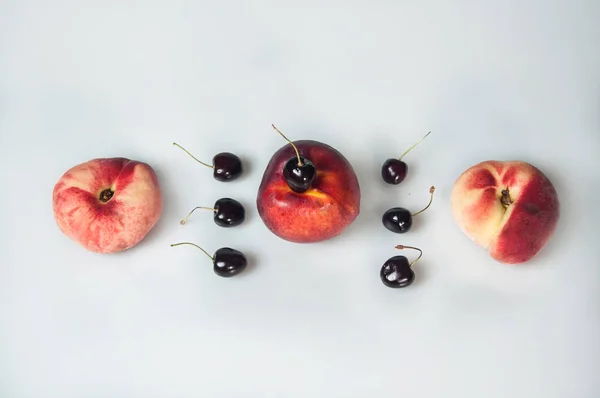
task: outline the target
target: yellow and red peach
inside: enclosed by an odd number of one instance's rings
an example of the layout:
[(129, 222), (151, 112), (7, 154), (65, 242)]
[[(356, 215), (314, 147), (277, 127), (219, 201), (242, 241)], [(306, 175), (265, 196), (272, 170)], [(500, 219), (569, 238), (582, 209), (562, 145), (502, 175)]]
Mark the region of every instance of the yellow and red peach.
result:
[(541, 251), (553, 235), (559, 218), (560, 208), (559, 199), (555, 188), (547, 176), (531, 164), (521, 161), (491, 161), (482, 162), (471, 167), (462, 173), (455, 182), (451, 195), (451, 205), (453, 216), (461, 230), (478, 245), (488, 250), (492, 258), (502, 263), (517, 264), (529, 261)]
[(75, 166), (65, 172), (54, 186), (52, 198), (54, 217), (59, 229), (68, 237), (90, 251), (101, 253), (113, 253), (128, 249), (138, 244), (157, 223), (162, 213), (162, 198), (160, 186), (155, 172), (148, 164), (124, 158), (98, 158)]
[(257, 206), (259, 215), (269, 230), (282, 239), (297, 243), (312, 243), (327, 240), (341, 234), (356, 218), (360, 211), (360, 189), (357, 177), (349, 161), (337, 150), (326, 144), (311, 140), (293, 141), (301, 157), (311, 160), (318, 172), (310, 189), (302, 193), (294, 192), (287, 184), (283, 176), (283, 168), (288, 160), (297, 155), (291, 145), (285, 145), (272, 156), (264, 172), (257, 196)]

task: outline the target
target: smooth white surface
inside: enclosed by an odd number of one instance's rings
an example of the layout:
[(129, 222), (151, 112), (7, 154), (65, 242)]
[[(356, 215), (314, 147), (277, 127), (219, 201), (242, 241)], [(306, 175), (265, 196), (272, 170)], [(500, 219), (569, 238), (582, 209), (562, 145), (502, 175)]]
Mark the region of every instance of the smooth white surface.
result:
[[(0, 4), (0, 221), (0, 396), (4, 398), (159, 397), (499, 397), (591, 398), (600, 396), (600, 252), (598, 248), (600, 77), (598, 3), (593, 1), (370, 1), (234, 2), (200, 1), (4, 1)], [(539, 166), (551, 177), (561, 195), (562, 219), (551, 245), (529, 266), (499, 266), (458, 231), (451, 219), (448, 196), (455, 178), (469, 165), (485, 159), (522, 159)], [(353, 163), (363, 188), (361, 217), (340, 238), (318, 245), (291, 245), (270, 234), (258, 218), (254, 204), (258, 183), (271, 154), (284, 143), (270, 128), (274, 122), (293, 139), (315, 138), (335, 146)], [(93, 157), (124, 156), (149, 162), (156, 170), (164, 190), (165, 210), (159, 225), (138, 248), (106, 257), (84, 251), (59, 232), (52, 218), (51, 190), (64, 170)], [(399, 243), (420, 246), (426, 253), (416, 269), (418, 282), (406, 290), (387, 289), (379, 281), (379, 268)], [(248, 273), (228, 281), (213, 275), (210, 262), (194, 248), (169, 248), (169, 243), (190, 239), (211, 251), (230, 245), (247, 253), (253, 264)], [(213, 224), (209, 214), (198, 214), (183, 228), (178, 221), (194, 205), (209, 205), (222, 196), (232, 196), (246, 204), (250, 217), (244, 226), (226, 231)], [(228, 185), (214, 181), (210, 173), (170, 144), (176, 140), (204, 160), (225, 149), (240, 154), (248, 166), (244, 178)], [(437, 186), (435, 202), (406, 236), (394, 236), (380, 225), (382, 211), (398, 204), (416, 210), (426, 203), (430, 184)], [(378, 175), (385, 158), (396, 156), (430, 129), (434, 133), (407, 157), (411, 170), (402, 187), (385, 186)]]

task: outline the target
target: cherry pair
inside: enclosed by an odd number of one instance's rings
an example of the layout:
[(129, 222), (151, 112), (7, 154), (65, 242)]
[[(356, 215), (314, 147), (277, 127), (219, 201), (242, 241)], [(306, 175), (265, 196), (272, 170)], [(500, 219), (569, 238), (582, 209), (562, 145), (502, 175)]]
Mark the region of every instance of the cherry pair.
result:
[[(234, 276), (242, 272), (247, 267), (247, 260), (244, 254), (237, 250), (227, 247), (218, 249), (212, 256), (202, 248), (194, 243), (186, 242), (171, 244), (172, 247), (185, 244), (195, 246), (206, 254), (213, 261), (213, 269), (216, 274), (222, 277), (229, 277)], [(214, 214), (214, 222), (221, 227), (232, 227), (241, 224), (245, 218), (245, 212), (244, 208), (237, 200), (226, 198), (218, 199), (213, 208), (205, 207), (196, 207), (183, 219), (179, 222), (183, 226), (191, 214), (197, 209), (202, 209), (213, 210)]]
[[(408, 248), (420, 251), (420, 253), (417, 259), (410, 263), (405, 256), (395, 256), (387, 260), (382, 267), (380, 273), (380, 277), (385, 286), (396, 288), (408, 287), (414, 281), (415, 275), (412, 269), (412, 265), (418, 261), (422, 255), (422, 251), (416, 247), (399, 245), (395, 249), (403, 249)], [(383, 223), (386, 228), (393, 232), (400, 233), (404, 233), (411, 229), (412, 222), (412, 218), (426, 210), (431, 205), (435, 188), (432, 186), (430, 189), (430, 200), (427, 206), (423, 209), (413, 214), (406, 209), (398, 207), (389, 210), (385, 212), (382, 218)]]
[[(428, 205), (423, 209), (413, 214), (407, 209), (400, 207), (395, 207), (388, 210), (382, 215), (382, 224), (389, 230), (396, 233), (404, 233), (409, 231), (412, 226), (413, 217), (423, 212), (431, 205), (433, 199), (434, 185), (430, 189), (431, 198)], [(398, 159), (392, 158), (385, 161), (382, 167), (381, 172), (383, 180), (389, 184), (397, 185), (404, 181), (408, 170), (408, 165), (401, 159), (429, 135), (432, 132), (428, 132), (427, 134), (403, 153)]]
[[(172, 247), (185, 244), (195, 246), (206, 254), (213, 262), (213, 269), (216, 274), (222, 277), (230, 277), (239, 274), (246, 268), (247, 260), (245, 256), (242, 252), (228, 247), (218, 249), (212, 256), (202, 248), (194, 243), (186, 242), (171, 244)], [(184, 225), (192, 213), (197, 209), (213, 210), (214, 214), (214, 222), (221, 227), (232, 227), (241, 224), (245, 218), (245, 211), (243, 206), (236, 200), (229, 198), (222, 198), (217, 200), (213, 208), (205, 207), (197, 207), (191, 210), (186, 217), (181, 220), (179, 224)]]
[[(213, 261), (213, 269), (216, 274), (222, 277), (229, 277), (234, 276), (242, 272), (247, 267), (247, 260), (244, 254), (237, 250), (227, 247), (218, 249), (212, 256), (202, 248), (194, 243), (186, 242), (171, 244), (172, 247), (185, 244), (195, 246), (206, 254)], [(245, 211), (242, 205), (234, 199), (226, 198), (218, 199), (213, 208), (203, 207), (196, 207), (183, 219), (179, 222), (183, 226), (191, 214), (197, 209), (202, 209), (213, 210), (214, 214), (214, 222), (221, 227), (232, 227), (241, 224), (245, 218)]]
[[(188, 214), (180, 223), (184, 225), (193, 212), (198, 209), (212, 210), (214, 214), (214, 222), (221, 227), (231, 227), (239, 225), (245, 220), (245, 208), (237, 201), (230, 198), (221, 198), (215, 202), (214, 207), (205, 207), (199, 206), (194, 208)], [(200, 164), (214, 169), (213, 176), (216, 180), (223, 182), (231, 181), (236, 179), (241, 175), (243, 170), (242, 163), (239, 157), (229, 152), (223, 152), (214, 156), (212, 165), (201, 161), (180, 145), (174, 142), (173, 144), (181, 149)]]

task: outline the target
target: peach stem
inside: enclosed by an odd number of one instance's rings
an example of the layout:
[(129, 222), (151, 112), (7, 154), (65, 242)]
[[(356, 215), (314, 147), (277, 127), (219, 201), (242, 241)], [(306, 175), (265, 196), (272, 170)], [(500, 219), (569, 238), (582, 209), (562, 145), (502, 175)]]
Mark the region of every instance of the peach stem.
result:
[(414, 144), (408, 149), (400, 156), (399, 160), (403, 160), (401, 159), (407, 154), (415, 147), (420, 143), (430, 134), (431, 134), (431, 132), (430, 130), (427, 134)]
[(429, 208), (432, 202), (433, 198), (433, 194), (435, 190), (435, 186), (431, 186), (429, 191), (431, 195), (430, 198), (430, 200), (427, 206), (419, 211), (415, 213), (412, 215), (413, 217), (423, 212)]
[(199, 163), (207, 167), (215, 169), (214, 168), (214, 166), (201, 161), (195, 157), (188, 151), (180, 145), (174, 142), (172, 144), (178, 147), (188, 154), (191, 157)]
[(194, 246), (199, 249), (207, 255), (210, 259), (214, 261), (214, 260), (213, 256), (212, 256), (201, 247), (193, 243), (187, 242), (181, 242), (179, 243), (171, 244), (170, 246), (172, 247), (182, 245), (190, 245)]
[(298, 159), (298, 166), (301, 167), (303, 166), (298, 149), (297, 148), (280, 130), (276, 128), (274, 124), (272, 124), (273, 129), (279, 133), (293, 148), (296, 153), (296, 155)]
[(187, 220), (195, 210), (200, 209), (208, 210), (217, 211), (216, 209), (208, 207), (196, 207), (190, 211), (180, 222), (181, 226), (185, 224)]
[(502, 190), (501, 195), (500, 201), (503, 206), (505, 209), (514, 202), (510, 196), (510, 193), (508, 188), (507, 186), (505, 190)]
[(102, 204), (106, 203), (113, 197), (114, 193), (114, 192), (112, 189), (108, 188), (100, 192), (99, 199)]
[(400, 250), (405, 249), (411, 249), (416, 250), (420, 252), (419, 256), (413, 261), (409, 264), (410, 267), (418, 261), (421, 257), (423, 253), (421, 249), (415, 247), (403, 245), (399, 245), (395, 246), (395, 248)]

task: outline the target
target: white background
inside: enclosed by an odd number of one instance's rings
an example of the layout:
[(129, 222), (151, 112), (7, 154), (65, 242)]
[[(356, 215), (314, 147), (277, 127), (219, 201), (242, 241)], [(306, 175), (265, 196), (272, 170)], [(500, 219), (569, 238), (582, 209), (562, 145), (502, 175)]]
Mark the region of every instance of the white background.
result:
[[(600, 252), (598, 246), (600, 87), (600, 7), (596, 1), (272, 1), (50, 1), (4, 0), (0, 5), (0, 323), (0, 394), (1, 398), (308, 397), (495, 397), (594, 398), (600, 396)], [(451, 217), (448, 198), (455, 178), (470, 165), (485, 159), (523, 159), (541, 168), (554, 181), (563, 207), (559, 228), (544, 252), (527, 266), (514, 267), (497, 264), (459, 232)], [(269, 233), (256, 214), (255, 199), (261, 175), (272, 153), (285, 142), (269, 128), (273, 122), (293, 139), (316, 139), (337, 147), (354, 165), (364, 193), (360, 217), (341, 237), (320, 245), (289, 244)], [(51, 188), (66, 169), (93, 157), (123, 156), (151, 163), (160, 178), (166, 207), (158, 225), (140, 246), (117, 255), (99, 255), (84, 251), (60, 233), (52, 217)], [(416, 267), (417, 280), (409, 289), (387, 289), (378, 278), (381, 264), (397, 253), (394, 244), (418, 245), (425, 253)], [(231, 280), (214, 276), (209, 259), (192, 247), (170, 248), (169, 243), (190, 239), (211, 251), (229, 245), (245, 252), (253, 263), (246, 273)], [(209, 206), (226, 195), (242, 201), (249, 212), (247, 223), (229, 231), (215, 226), (209, 214), (196, 214), (185, 227), (178, 222), (195, 205)], [(215, 181), (210, 172), (170, 144), (176, 140), (205, 161), (221, 150), (240, 154), (248, 169), (242, 180), (226, 184)], [(387, 208), (398, 205), (417, 210), (426, 203), (430, 184), (437, 187), (434, 203), (407, 235), (394, 235), (381, 226), (380, 217)], [(401, 186), (386, 186), (378, 175), (383, 160), (401, 153), (430, 129), (433, 133), (407, 157), (409, 176)]]

